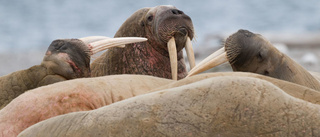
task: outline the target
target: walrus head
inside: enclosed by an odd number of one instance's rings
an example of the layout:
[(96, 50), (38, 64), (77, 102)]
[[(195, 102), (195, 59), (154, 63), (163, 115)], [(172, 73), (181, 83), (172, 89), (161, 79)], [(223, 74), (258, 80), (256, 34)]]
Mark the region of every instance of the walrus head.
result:
[(177, 46), (177, 52), (181, 51), (185, 46), (188, 36), (191, 40), (192, 39), (194, 34), (193, 26), (191, 18), (182, 11), (172, 6), (157, 6), (159, 7), (152, 8), (147, 12), (141, 25), (145, 25), (147, 30), (146, 29), (147, 36), (154, 39), (154, 42), (161, 45), (159, 48), (161, 48), (167, 51), (168, 50), (166, 45), (171, 38), (175, 38), (176, 48)]
[[(252, 72), (268, 76), (276, 77), (275, 71), (276, 72), (277, 66), (271, 64), (278, 64), (283, 56), (281, 52), (276, 49), (271, 43), (259, 34), (255, 34), (247, 30), (242, 30), (242, 29), (228, 37), (223, 48), (212, 54), (199, 64), (195, 69), (190, 71), (189, 76), (196, 74), (221, 64), (228, 61), (234, 71)], [(272, 58), (272, 56), (276, 54), (281, 58)]]
[(144, 8), (137, 11), (129, 18), (126, 21), (120, 28), (114, 37), (124, 37), (133, 36), (144, 37), (148, 38), (147, 44), (153, 46), (151, 47), (163, 56), (170, 58), (172, 78), (177, 79), (178, 68), (177, 61), (182, 58), (182, 54), (177, 57), (177, 53), (181, 52), (185, 46), (191, 67), (192, 69), (195, 65), (194, 56), (191, 41), (194, 36), (194, 30), (191, 18), (182, 11), (173, 6), (159, 6), (151, 8)]
[(50, 45), (47, 50), (46, 54), (43, 60), (42, 65), (48, 68), (56, 74), (60, 75), (67, 79), (70, 79), (84, 77), (90, 77), (90, 59), (91, 55), (109, 48), (117, 46), (119, 47), (123, 47), (123, 44), (146, 41), (148, 39), (144, 38), (129, 37), (123, 38), (110, 38), (102, 36), (92, 36), (90, 37), (86, 37), (78, 39), (62, 39), (54, 40)]
[(201, 62), (189, 72), (188, 76), (196, 74), (221, 64), (225, 62), (229, 62), (231, 64), (233, 71), (251, 72), (291, 82), (314, 89), (320, 91), (320, 84), (318, 80), (314, 77), (304, 68), (289, 57), (278, 50), (272, 45), (269, 41), (259, 34), (253, 33), (247, 30), (240, 30), (227, 38), (224, 47), (212, 54)]
[[(255, 34), (247, 30), (241, 30), (227, 38), (225, 45), (225, 50), (227, 54), (227, 58), (232, 67), (234, 71), (253, 72), (259, 74), (263, 74), (263, 75), (276, 77), (275, 70), (278, 66), (273, 65), (275, 64), (279, 64), (279, 62), (283, 58), (282, 53), (275, 48), (271, 43), (259, 34)], [(279, 58), (271, 58), (275, 55), (279, 55)]]

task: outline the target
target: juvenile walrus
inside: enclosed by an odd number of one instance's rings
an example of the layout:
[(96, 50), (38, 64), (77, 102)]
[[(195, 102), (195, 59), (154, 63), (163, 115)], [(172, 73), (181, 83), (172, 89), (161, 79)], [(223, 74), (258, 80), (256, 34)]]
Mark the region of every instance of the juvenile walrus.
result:
[(188, 57), (192, 68), (194, 65), (194, 58), (191, 41), (194, 35), (194, 30), (191, 18), (182, 11), (172, 6), (158, 6), (151, 8), (143, 8), (137, 11), (124, 22), (117, 32), (114, 37), (144, 37), (149, 38), (147, 42), (133, 44), (124, 48), (113, 48), (104, 53), (91, 64), (92, 76), (100, 76), (118, 74), (134, 74), (151, 75), (159, 77), (178, 79), (184, 78), (187, 74), (182, 49), (186, 46)]
[(286, 55), (282, 53), (278, 50), (267, 40), (259, 34), (255, 34), (247, 30), (240, 30), (232, 35), (228, 37), (223, 48), (209, 56), (200, 63), (194, 69), (189, 72), (189, 76), (199, 73), (208, 69), (216, 66), (228, 61), (231, 64), (233, 71), (251, 72), (268, 76), (284, 80), (298, 84), (320, 91), (320, 84), (318, 80), (314, 78), (311, 74), (300, 65)]
[(86, 77), (90, 77), (90, 57), (91, 55), (108, 48), (134, 42), (146, 41), (148, 39), (142, 38), (109, 38), (101, 36), (93, 36), (77, 39), (61, 39), (55, 40), (51, 43), (41, 64), (42, 65), (37, 65), (25, 70), (18, 71), (2, 77), (0, 77), (0, 109), (7, 105), (10, 101), (26, 91), (38, 87), (66, 80), (77, 78)]

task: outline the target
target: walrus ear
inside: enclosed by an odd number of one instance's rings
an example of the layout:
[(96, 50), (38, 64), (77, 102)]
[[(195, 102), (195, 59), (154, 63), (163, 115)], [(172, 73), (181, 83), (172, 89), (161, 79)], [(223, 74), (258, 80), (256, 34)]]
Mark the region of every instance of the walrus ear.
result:
[(146, 35), (145, 28), (144, 30), (145, 25), (144, 20), (145, 16), (148, 12), (151, 9), (149, 8), (144, 8), (140, 9), (131, 15), (121, 26), (117, 32), (114, 37), (142, 37)]

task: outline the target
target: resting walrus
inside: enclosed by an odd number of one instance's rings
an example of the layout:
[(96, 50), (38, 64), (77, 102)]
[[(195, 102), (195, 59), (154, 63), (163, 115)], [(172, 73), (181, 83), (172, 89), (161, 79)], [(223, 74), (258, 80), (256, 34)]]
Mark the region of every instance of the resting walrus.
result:
[(131, 46), (127, 46), (124, 48), (112, 48), (98, 58), (91, 64), (92, 76), (100, 76), (118, 74), (136, 74), (151, 75), (159, 77), (178, 79), (184, 78), (187, 74), (182, 50), (186, 45), (187, 54), (192, 68), (194, 65), (194, 58), (191, 41), (194, 35), (194, 31), (191, 18), (178, 9), (172, 6), (158, 6), (151, 8), (143, 8), (137, 11), (124, 22), (115, 35), (115, 37), (144, 37), (148, 38), (148, 42), (134, 44)]
[(0, 137), (6, 137), (17, 136), (22, 131), (28, 127), (39, 122), (49, 118), (73, 112), (93, 110), (101, 107), (107, 105), (135, 96), (148, 93), (150, 90), (169, 83), (173, 81), (173, 80), (149, 76), (145, 75), (141, 76), (137, 75), (114, 75), (110, 76), (89, 78), (81, 78), (60, 82), (30, 90), (19, 96), (10, 102), (7, 106), (0, 110)]
[[(90, 111), (86, 111), (71, 113), (54, 117), (38, 123), (28, 128), (19, 134), (19, 137), (36, 137), (49, 136), (82, 137), (92, 136), (96, 137), (133, 136), (181, 136), (185, 137), (204, 136), (230, 136), (234, 137), (255, 136), (320, 136), (319, 92), (309, 88), (290, 82), (252, 73), (240, 72), (199, 74), (182, 80), (170, 82), (173, 86), (147, 94), (138, 96)], [(310, 102), (300, 99), (306, 95), (300, 94), (306, 91)], [(310, 103), (317, 102), (317, 104)]]
[(77, 78), (86, 77), (90, 77), (90, 56), (94, 54), (107, 48), (117, 46), (128, 43), (146, 41), (146, 38), (110, 38), (99, 36), (95, 36), (93, 37), (89, 37), (78, 39), (63, 39), (55, 40), (51, 43), (41, 64), (42, 65), (37, 65), (25, 70), (18, 71), (2, 77), (0, 77), (0, 109), (7, 105), (10, 101), (26, 91), (38, 87), (66, 80)]
[(300, 65), (286, 55), (277, 50), (269, 41), (264, 38), (259, 34), (255, 34), (249, 31), (245, 30), (239, 30), (238, 32), (228, 37), (225, 43), (225, 47), (214, 53), (205, 59), (189, 72), (189, 76), (196, 74), (223, 63), (229, 61), (234, 71), (251, 72), (268, 76), (284, 80), (298, 84), (320, 91), (320, 85), (319, 81)]

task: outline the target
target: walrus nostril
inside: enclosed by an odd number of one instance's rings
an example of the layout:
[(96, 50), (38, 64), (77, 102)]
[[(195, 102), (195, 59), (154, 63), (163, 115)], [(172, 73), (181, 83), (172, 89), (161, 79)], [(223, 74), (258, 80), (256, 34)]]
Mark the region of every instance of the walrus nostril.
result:
[(239, 31), (238, 29), (238, 33), (242, 33), (243, 34), (247, 37), (251, 37), (253, 34), (253, 33), (247, 30), (240, 29)]
[(177, 15), (181, 14), (185, 14), (183, 12), (177, 9), (172, 9), (171, 11), (172, 13)]

